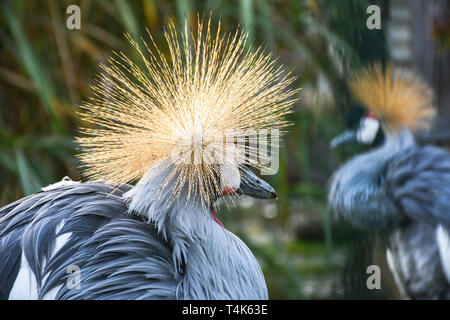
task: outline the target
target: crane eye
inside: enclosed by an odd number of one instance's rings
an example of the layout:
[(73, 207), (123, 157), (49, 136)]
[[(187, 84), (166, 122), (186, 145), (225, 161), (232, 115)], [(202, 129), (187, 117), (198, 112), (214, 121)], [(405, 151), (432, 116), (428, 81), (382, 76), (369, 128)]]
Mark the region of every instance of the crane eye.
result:
[(369, 113), (369, 114), (361, 119), (359, 128), (357, 134), (357, 140), (359, 143), (368, 145), (373, 143), (376, 137), (380, 127), (380, 124), (378, 120), (373, 115)]

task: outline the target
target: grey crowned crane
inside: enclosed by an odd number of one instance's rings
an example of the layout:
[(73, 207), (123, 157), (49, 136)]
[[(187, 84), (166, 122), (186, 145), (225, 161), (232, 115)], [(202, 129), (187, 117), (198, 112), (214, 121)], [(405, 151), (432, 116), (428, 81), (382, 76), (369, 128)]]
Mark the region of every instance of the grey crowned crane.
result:
[(279, 67), (275, 67), (272, 57), (261, 50), (245, 49), (246, 34), (238, 30), (235, 34), (220, 35), (220, 22), (216, 34), (211, 33), (211, 17), (206, 24), (200, 19), (192, 32), (187, 26), (180, 37), (172, 23), (165, 33), (167, 48), (157, 48), (152, 39), (143, 50), (134, 39), (128, 37), (141, 60), (134, 62), (122, 53), (115, 53), (101, 68), (103, 72), (93, 87), (94, 96), (80, 107), (79, 114), (84, 124), (81, 136), (76, 139), (80, 147), (79, 157), (89, 181), (77, 182), (66, 179), (0, 209), (0, 299), (268, 299), (268, 294), (263, 274), (255, 257), (243, 242), (224, 227), (216, 217), (213, 210), (216, 200), (226, 195), (234, 196), (240, 194), (269, 199), (277, 197), (273, 188), (250, 171), (249, 166), (262, 169), (266, 164), (259, 155), (260, 148), (267, 148), (269, 140), (256, 140), (260, 130), (279, 129), (287, 124), (283, 119), (293, 103), (295, 91), (288, 88), (293, 79)]
[(350, 80), (350, 88), (357, 101), (365, 107), (366, 112), (356, 127), (345, 132), (331, 141), (332, 147), (354, 142), (370, 146), (381, 131), (385, 139), (382, 143), (366, 153), (356, 155), (335, 172), (331, 180), (329, 196), (329, 206), (339, 217), (346, 220), (361, 230), (380, 232), (386, 240), (388, 263), (398, 287), (405, 298), (418, 299), (450, 299), (450, 154), (443, 149), (429, 145), (418, 145), (412, 133), (430, 126), (434, 114), (431, 91), (416, 74), (405, 70), (396, 70), (390, 66), (383, 69), (379, 64), (365, 69)]

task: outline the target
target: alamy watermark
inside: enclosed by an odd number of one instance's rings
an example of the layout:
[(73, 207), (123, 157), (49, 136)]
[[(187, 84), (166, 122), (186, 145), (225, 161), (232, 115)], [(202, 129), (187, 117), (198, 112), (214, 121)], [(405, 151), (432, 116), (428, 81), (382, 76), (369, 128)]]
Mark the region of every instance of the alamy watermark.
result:
[(377, 265), (371, 265), (367, 267), (366, 273), (370, 275), (367, 279), (366, 281), (366, 285), (369, 290), (380, 289), (381, 289), (381, 270), (379, 266)]
[[(66, 10), (66, 13), (68, 16), (66, 20), (66, 25), (69, 30), (81, 30), (81, 8), (77, 5), (69, 5)], [(366, 25), (368, 29), (373, 30), (381, 30), (381, 8), (377, 5), (369, 5), (366, 10), (366, 12), (369, 16), (366, 21)]]
[(69, 290), (76, 289), (80, 289), (81, 287), (81, 269), (79, 266), (75, 265), (69, 265), (66, 270), (66, 273), (70, 275), (69, 276), (66, 281), (66, 285)]
[[(206, 164), (219, 164), (223, 165), (232, 164), (245, 164), (262, 167), (260, 171), (261, 175), (271, 175), (276, 174), (279, 168), (279, 144), (280, 134), (278, 129), (271, 129), (253, 130), (228, 131), (224, 132), (217, 130), (210, 130), (207, 132), (203, 132), (197, 136), (188, 136), (179, 140), (171, 152), (171, 161), (176, 164), (193, 164), (197, 165)], [(270, 153), (268, 147), (270, 144)]]
[(66, 14), (70, 15), (66, 18), (66, 25), (69, 30), (80, 30), (81, 28), (81, 10), (79, 6), (77, 5), (69, 5), (66, 10)]
[(366, 10), (366, 13), (371, 15), (367, 18), (366, 23), (366, 25), (368, 29), (372, 30), (377, 29), (375, 30), (380, 30), (381, 28), (381, 10), (379, 6), (377, 5), (369, 5)]

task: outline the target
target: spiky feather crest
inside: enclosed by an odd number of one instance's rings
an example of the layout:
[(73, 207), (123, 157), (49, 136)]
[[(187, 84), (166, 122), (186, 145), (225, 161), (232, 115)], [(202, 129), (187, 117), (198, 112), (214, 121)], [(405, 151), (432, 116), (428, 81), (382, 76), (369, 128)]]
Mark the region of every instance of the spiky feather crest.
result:
[[(85, 127), (80, 131), (86, 136), (75, 138), (83, 150), (79, 157), (84, 166), (84, 173), (91, 179), (107, 180), (117, 183), (125, 183), (141, 178), (156, 164), (165, 163), (172, 168), (163, 186), (158, 191), (160, 196), (176, 198), (184, 186), (188, 186), (190, 196), (198, 195), (205, 204), (217, 196), (219, 169), (218, 163), (228, 166), (242, 166), (247, 164), (244, 154), (257, 154), (259, 149), (268, 146), (256, 141), (257, 135), (248, 135), (248, 131), (283, 127), (289, 124), (282, 117), (290, 111), (296, 91), (288, 88), (294, 79), (274, 64), (275, 60), (261, 48), (247, 50), (245, 44), (248, 35), (241, 31), (221, 36), (220, 23), (215, 34), (211, 31), (211, 17), (206, 24), (199, 17), (196, 34), (190, 30), (186, 21), (181, 37), (172, 22), (164, 35), (167, 43), (168, 59), (157, 46), (149, 32), (150, 43), (143, 42), (146, 48), (142, 50), (137, 41), (127, 37), (138, 53), (139, 61), (134, 62), (122, 52), (114, 54), (106, 63), (101, 65), (102, 72), (96, 84), (92, 86), (94, 96), (82, 105), (79, 113), (82, 119), (94, 125), (93, 129)], [(251, 142), (244, 145), (234, 143), (227, 137), (231, 131), (235, 139), (244, 137)], [(189, 161), (173, 161), (180, 150)], [(252, 166), (261, 167), (263, 161), (259, 160)], [(222, 147), (225, 153), (210, 151)], [(234, 152), (238, 157), (229, 157), (229, 151)], [(168, 183), (172, 178), (177, 183)]]
[(382, 121), (385, 128), (394, 132), (403, 127), (406, 127), (413, 131), (428, 128), (435, 114), (435, 110), (432, 104), (433, 95), (432, 91), (429, 87), (418, 75), (411, 71), (403, 69), (395, 69), (389, 64), (384, 70), (381, 64), (377, 63), (367, 67), (353, 76), (350, 81), (350, 88), (356, 99)]

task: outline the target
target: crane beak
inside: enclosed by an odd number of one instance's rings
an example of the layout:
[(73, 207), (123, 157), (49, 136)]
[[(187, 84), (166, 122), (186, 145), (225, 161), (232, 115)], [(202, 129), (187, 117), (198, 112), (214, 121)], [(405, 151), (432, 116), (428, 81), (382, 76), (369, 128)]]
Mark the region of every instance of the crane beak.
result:
[(346, 130), (346, 131), (332, 139), (330, 143), (331, 150), (332, 149), (334, 149), (340, 146), (349, 144), (357, 141), (357, 134), (355, 130)]
[(237, 194), (242, 194), (262, 199), (274, 199), (278, 197), (276, 191), (266, 182), (256, 176), (249, 168), (246, 167), (242, 168), (242, 166), (239, 170), (241, 175), (241, 182), (239, 187), (236, 191)]

